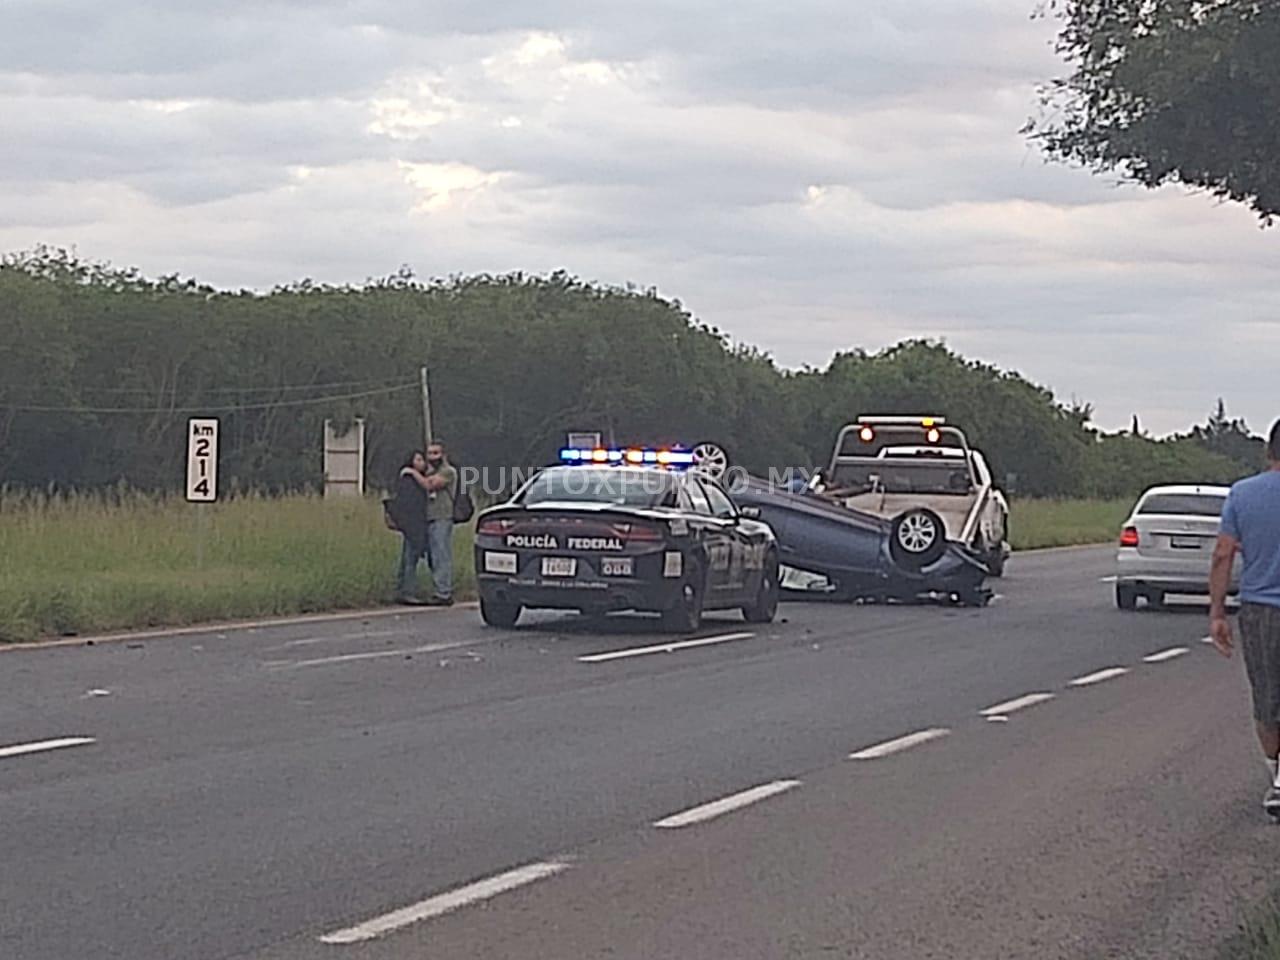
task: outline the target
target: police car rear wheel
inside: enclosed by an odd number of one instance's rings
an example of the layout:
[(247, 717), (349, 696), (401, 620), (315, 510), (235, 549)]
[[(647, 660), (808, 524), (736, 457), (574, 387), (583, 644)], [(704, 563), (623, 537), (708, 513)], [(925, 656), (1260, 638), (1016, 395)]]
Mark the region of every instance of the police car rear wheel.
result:
[(482, 597), (480, 601), (480, 613), (485, 624), (493, 627), (509, 629), (514, 627), (519, 619), (522, 609), (521, 605), (501, 601), (493, 599), (486, 599)]
[(779, 564), (777, 556), (771, 553), (766, 559), (755, 598), (752, 603), (743, 607), (742, 611), (745, 621), (755, 623), (770, 623), (775, 619), (778, 606), (780, 589), (779, 578)]
[(703, 608), (705, 597), (705, 577), (700, 568), (695, 566), (690, 570), (689, 575), (681, 586), (680, 594), (672, 607), (664, 611), (662, 615), (663, 628), (668, 632), (681, 633), (695, 632), (701, 625)]

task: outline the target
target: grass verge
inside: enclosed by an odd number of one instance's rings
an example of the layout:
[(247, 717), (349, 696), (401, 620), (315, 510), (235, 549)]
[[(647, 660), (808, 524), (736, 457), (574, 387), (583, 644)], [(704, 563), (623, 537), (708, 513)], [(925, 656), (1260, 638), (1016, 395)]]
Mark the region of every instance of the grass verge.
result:
[[(159, 498), (130, 493), (59, 498), (5, 492), (0, 495), (0, 642), (122, 629), (177, 625), (239, 618), (286, 615), (379, 605), (391, 601), (400, 540), (384, 527), (377, 500), (329, 501), (310, 496), (271, 498), (248, 496), (210, 505), (191, 505), (178, 498)], [(455, 539), (456, 592), (465, 597), (473, 588), (470, 532), (460, 528)]]
[(1015, 550), (1111, 542), (1117, 538), (1121, 527), (1133, 505), (1133, 500), (1102, 500), (1075, 499), (1071, 500), (1016, 500), (1010, 506), (1010, 527), (1011, 541)]
[[(390, 601), (400, 539), (384, 528), (378, 501), (327, 501), (315, 496), (262, 497), (246, 496), (211, 505), (191, 505), (180, 499), (121, 492), (60, 498), (0, 491), (0, 642), (105, 631), (328, 611), (379, 605)], [(1012, 505), (1011, 527), (1015, 549), (1111, 541), (1130, 506), (1128, 501), (1019, 501)], [(460, 527), (455, 538), (455, 574), (459, 596), (474, 592), (470, 531)]]

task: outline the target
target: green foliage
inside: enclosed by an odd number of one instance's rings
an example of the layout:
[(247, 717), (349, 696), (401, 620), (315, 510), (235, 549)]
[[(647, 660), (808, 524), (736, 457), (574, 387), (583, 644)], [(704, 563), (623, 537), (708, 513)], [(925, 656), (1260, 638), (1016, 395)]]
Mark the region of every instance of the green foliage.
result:
[(1203, 427), (1164, 442), (1125, 434), (1101, 436), (1090, 427), (1088, 405), (1066, 405), (1018, 374), (962, 358), (942, 344), (911, 340), (875, 354), (859, 350), (839, 354), (824, 371), (781, 372), (767, 355), (728, 339), (652, 291), (597, 287), (561, 273), (539, 278), (518, 274), (420, 282), (404, 271), (357, 287), (330, 287), (304, 282), (263, 294), (218, 291), (174, 276), (151, 281), (132, 271), (82, 263), (63, 253), (42, 249), (0, 263), (0, 412), (0, 484), (29, 489), (102, 489), (125, 481), (133, 489), (175, 492), (183, 481), (186, 418), (193, 412), (218, 415), (222, 422), (220, 474), (225, 491), (308, 491), (320, 487), (322, 421), (365, 417), (372, 484), (385, 484), (409, 449), (422, 445), (417, 370), (424, 363), (431, 369), (434, 424), (462, 465), (525, 468), (550, 462), (568, 430), (602, 430), (619, 443), (719, 441), (747, 469), (819, 465), (828, 457), (838, 428), (860, 414), (935, 413), (962, 425), (1018, 496), (1128, 496), (1154, 480), (1229, 480), (1259, 467), (1261, 443), (1221, 408)]
[(1116, 170), (1148, 188), (1175, 181), (1251, 206), (1267, 224), (1280, 209), (1280, 30), (1280, 5), (1264, 0), (1055, 0), (1047, 5), (1063, 18), (1057, 49), (1073, 70), (1070, 76), (1055, 81), (1044, 91), (1045, 111), (1026, 128), (1053, 159), (1080, 164), (1097, 172)]

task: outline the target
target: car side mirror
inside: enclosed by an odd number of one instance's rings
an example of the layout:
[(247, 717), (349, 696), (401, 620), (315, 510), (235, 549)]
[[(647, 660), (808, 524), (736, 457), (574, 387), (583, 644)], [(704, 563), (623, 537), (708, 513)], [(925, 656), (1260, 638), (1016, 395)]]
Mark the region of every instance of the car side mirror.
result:
[(746, 519), (757, 520), (761, 518), (761, 509), (757, 506), (750, 505), (739, 508), (739, 516)]

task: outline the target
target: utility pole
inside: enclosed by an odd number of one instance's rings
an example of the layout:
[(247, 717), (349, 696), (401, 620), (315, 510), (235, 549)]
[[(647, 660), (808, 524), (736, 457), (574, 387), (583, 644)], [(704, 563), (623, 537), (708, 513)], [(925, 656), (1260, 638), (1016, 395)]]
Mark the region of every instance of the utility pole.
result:
[(426, 366), (421, 366), (420, 371), (420, 380), (423, 415), (424, 437), (424, 450), (432, 443), (433, 436), (428, 381), (428, 372)]

